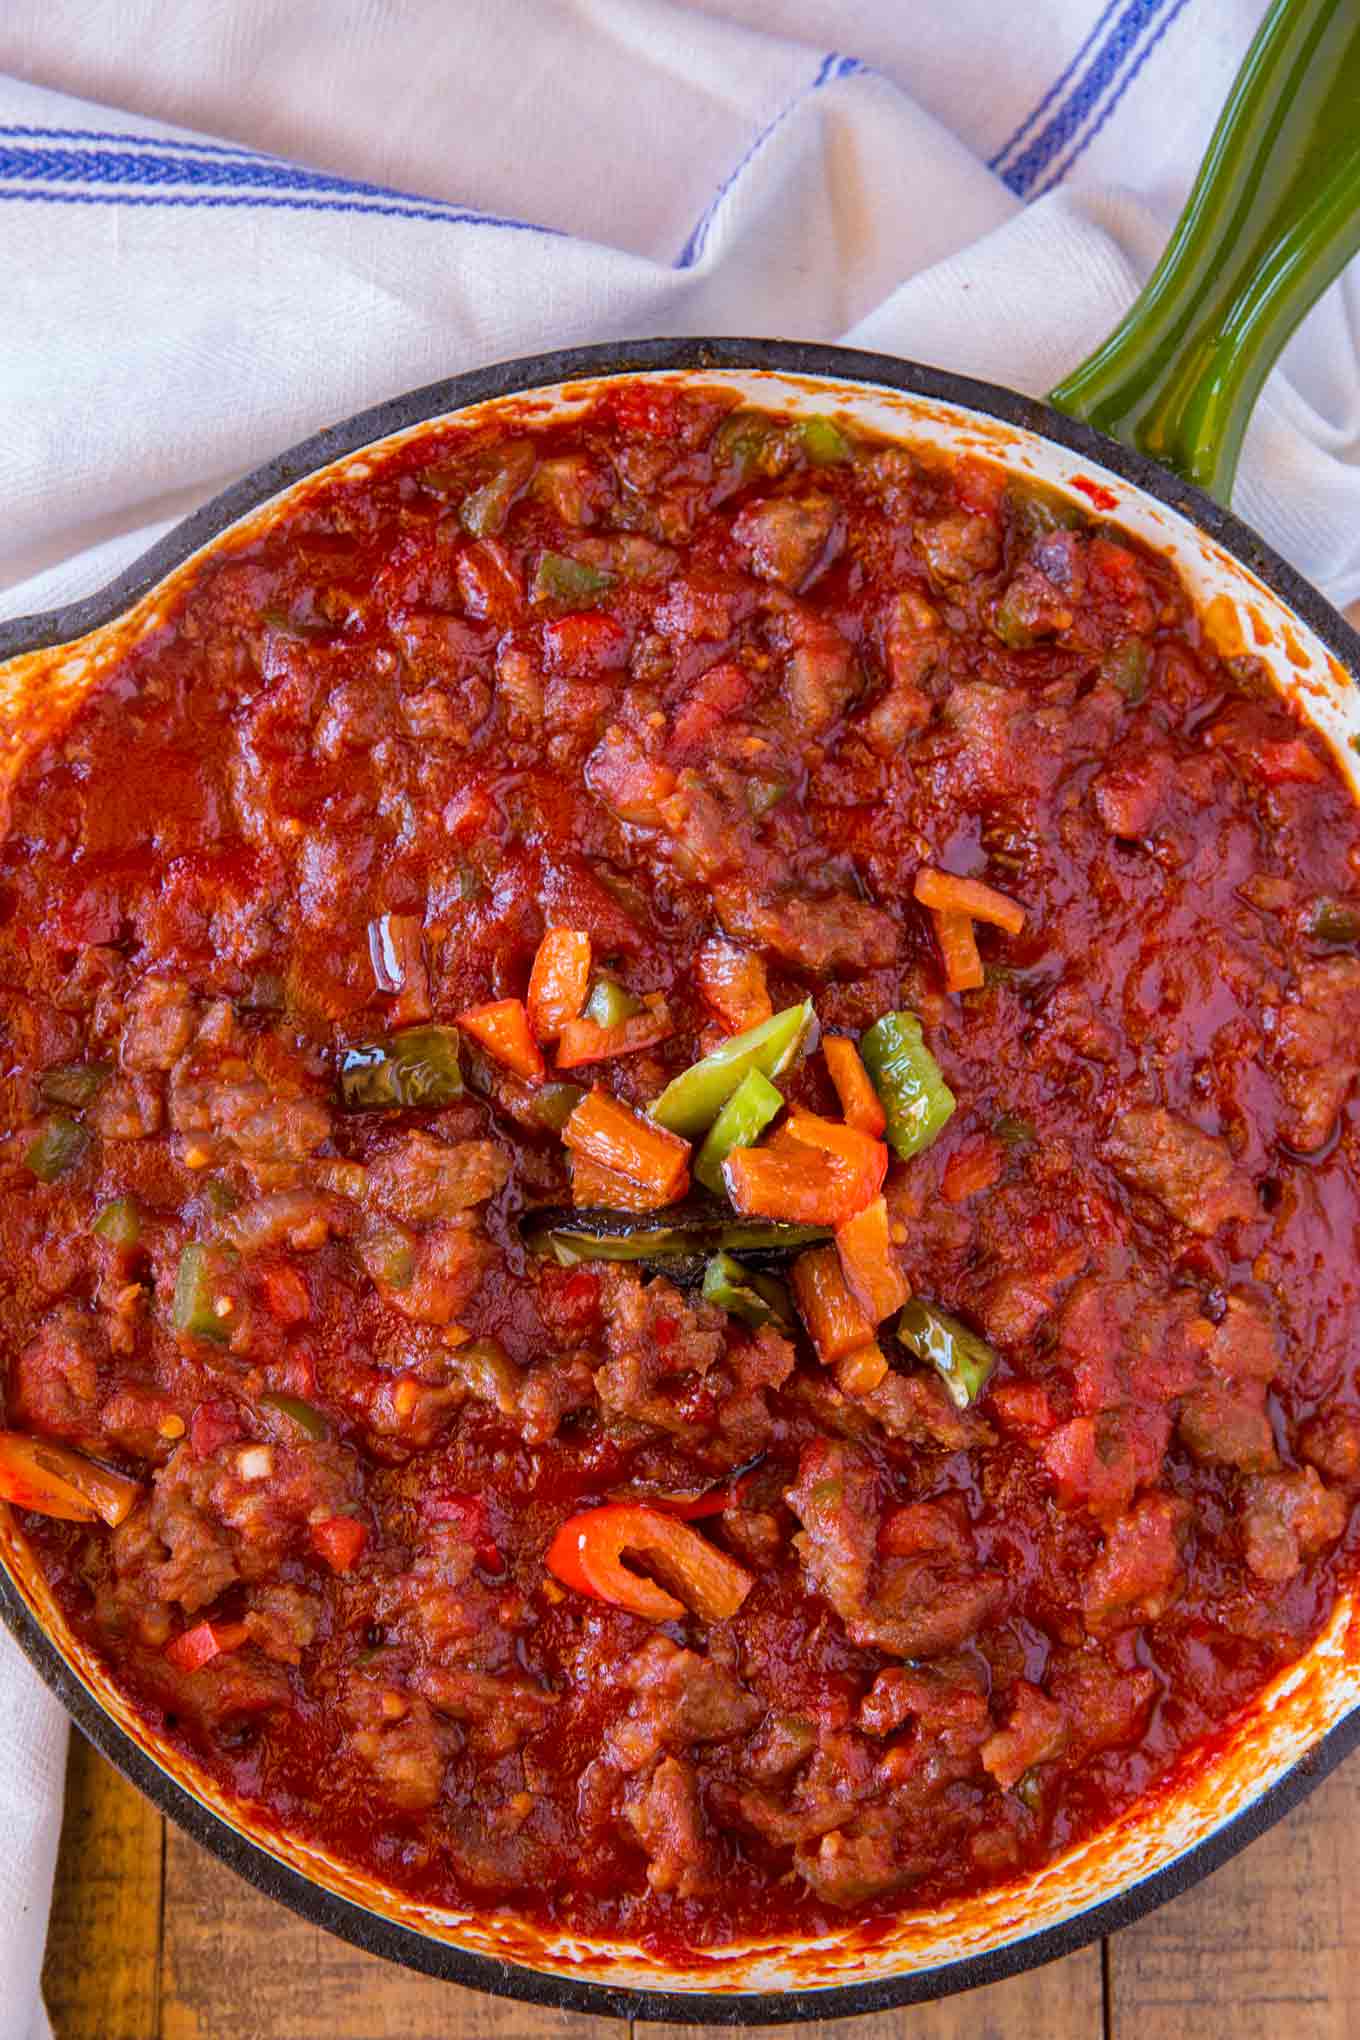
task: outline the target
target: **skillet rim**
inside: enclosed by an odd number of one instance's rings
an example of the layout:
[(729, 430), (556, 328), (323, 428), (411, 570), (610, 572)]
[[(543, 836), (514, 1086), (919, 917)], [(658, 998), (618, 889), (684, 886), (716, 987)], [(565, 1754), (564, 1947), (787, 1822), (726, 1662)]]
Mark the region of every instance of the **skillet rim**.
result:
[[(614, 1986), (497, 1960), (409, 1928), (329, 1891), (223, 1820), (179, 1782), (107, 1713), (31, 1610), (0, 1555), (0, 1618), (86, 1738), (164, 1814), (259, 1890), (354, 1946), (442, 1980), (542, 2006), (622, 2018), (692, 2024), (757, 2025), (848, 2017), (923, 2002), (997, 1982), (1062, 1956), (1135, 1921), (1200, 1881), (1299, 1804), (1360, 1742), (1360, 1705), (1343, 1717), (1268, 1789), (1197, 1844), (1156, 1871), (1064, 1921), (976, 1956), (862, 1983), (780, 1991), (713, 1993)], [(987, 381), (881, 353), (816, 342), (734, 337), (658, 337), (629, 342), (610, 341), (523, 356), (435, 381), (363, 409), (274, 456), (193, 512), (99, 590), (49, 610), (0, 622), (0, 662), (69, 642), (115, 620), (189, 558), (243, 517), (317, 470), (422, 422), (502, 397), (529, 395), (561, 384), (637, 374), (766, 371), (877, 386), (978, 412), (1052, 442), (1101, 465), (1199, 528), (1288, 604), (1360, 686), (1360, 634), (1295, 568), (1233, 512), (1154, 461), (1036, 399)]]

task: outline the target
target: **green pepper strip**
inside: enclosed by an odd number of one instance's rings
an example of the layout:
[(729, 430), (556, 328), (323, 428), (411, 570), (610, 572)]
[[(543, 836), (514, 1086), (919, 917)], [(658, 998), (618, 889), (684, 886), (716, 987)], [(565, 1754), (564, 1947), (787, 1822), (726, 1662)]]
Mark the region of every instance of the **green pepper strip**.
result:
[(108, 1062), (71, 1063), (49, 1069), (39, 1077), (39, 1092), (47, 1104), (81, 1107), (89, 1104), (112, 1073), (112, 1064)]
[(116, 1248), (127, 1251), (136, 1246), (140, 1238), (141, 1228), (141, 1215), (135, 1200), (129, 1197), (114, 1200), (102, 1207), (92, 1223), (91, 1230)]
[(403, 1030), (377, 1042), (356, 1045), (342, 1052), (339, 1076), (342, 1103), (347, 1110), (425, 1108), (439, 1108), (452, 1102), (463, 1093), (459, 1038), (456, 1028), (434, 1025)]
[(704, 1300), (719, 1307), (756, 1329), (773, 1322), (781, 1331), (791, 1331), (795, 1323), (792, 1303), (787, 1288), (775, 1278), (747, 1268), (727, 1254), (719, 1252), (708, 1261), (703, 1277), (702, 1294)]
[(89, 1130), (78, 1122), (59, 1116), (50, 1119), (41, 1132), (29, 1145), (23, 1156), (24, 1165), (39, 1180), (50, 1185), (78, 1162), (91, 1142), (92, 1136)]
[(177, 1331), (225, 1345), (238, 1321), (239, 1311), (234, 1302), (229, 1310), (219, 1313), (216, 1305), (223, 1294), (222, 1283), (230, 1279), (238, 1258), (232, 1250), (191, 1241), (182, 1251), (178, 1268), (172, 1309), (173, 1321)]
[(760, 1134), (781, 1110), (784, 1102), (781, 1093), (757, 1068), (751, 1068), (719, 1113), (708, 1133), (693, 1165), (694, 1178), (717, 1196), (726, 1194), (721, 1165), (734, 1148), (753, 1146)]
[(308, 1438), (320, 1442), (331, 1437), (331, 1426), (324, 1414), (309, 1403), (288, 1393), (269, 1391), (260, 1395), (259, 1401), (262, 1406), (271, 1408), (287, 1418)]
[(655, 1123), (691, 1139), (706, 1132), (751, 1069), (773, 1080), (791, 1065), (809, 1039), (816, 1020), (811, 999), (773, 1015), (770, 1019), (729, 1039), (716, 1050), (675, 1077), (648, 1109)]
[(897, 1337), (921, 1360), (935, 1367), (955, 1404), (962, 1410), (977, 1401), (996, 1364), (996, 1354), (986, 1342), (951, 1315), (916, 1297), (904, 1306), (897, 1321)]
[(1146, 696), (1151, 655), (1148, 646), (1139, 639), (1131, 638), (1110, 649), (1102, 660), (1101, 674), (1134, 706)]
[(887, 1119), (886, 1139), (898, 1157), (906, 1161), (929, 1146), (937, 1137), (956, 1109), (956, 1100), (943, 1079), (939, 1066), (923, 1042), (921, 1023), (914, 1014), (904, 1011), (884, 1015), (860, 1037), (860, 1052), (883, 1107)]
[(616, 577), (612, 574), (560, 553), (546, 551), (540, 558), (531, 589), (530, 599), (534, 603), (549, 601), (565, 602), (577, 607), (591, 604), (612, 587)]

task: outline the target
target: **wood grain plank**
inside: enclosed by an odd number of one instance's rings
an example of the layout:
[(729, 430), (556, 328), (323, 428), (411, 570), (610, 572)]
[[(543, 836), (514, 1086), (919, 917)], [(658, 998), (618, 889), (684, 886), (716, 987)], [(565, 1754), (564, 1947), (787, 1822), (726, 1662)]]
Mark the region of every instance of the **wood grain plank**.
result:
[[(1103, 2040), (1103, 1990), (1100, 1946), (1096, 1945), (1016, 1978), (935, 2003), (856, 2019), (826, 2021), (816, 2026), (817, 2040), (898, 2040), (909, 2030), (912, 2040)], [(732, 2028), (638, 2024), (636, 2040), (725, 2040)], [(807, 2030), (801, 2025), (761, 2028), (770, 2040), (792, 2040)]]
[(350, 2040), (619, 2040), (625, 2030), (616, 2022), (542, 2010), (426, 1979), (354, 1949), (255, 1891), (173, 1827), (167, 1835), (165, 1925), (160, 2040)]
[(1355, 1895), (1360, 1882), (1360, 1766), (1353, 1759), (1332, 1775), (1303, 1806), (1201, 1885), (1110, 1942), (1112, 2040), (1182, 2040), (1205, 2029), (1197, 2021), (1212, 2010), (1216, 2027), (1236, 2040), (1352, 2040), (1360, 2030), (1360, 1911)]
[(164, 1822), (162, 1816), (77, 1733), (72, 1733), (68, 1763), (65, 1808), (42, 1985), (57, 2040), (156, 2040), (158, 2013)]

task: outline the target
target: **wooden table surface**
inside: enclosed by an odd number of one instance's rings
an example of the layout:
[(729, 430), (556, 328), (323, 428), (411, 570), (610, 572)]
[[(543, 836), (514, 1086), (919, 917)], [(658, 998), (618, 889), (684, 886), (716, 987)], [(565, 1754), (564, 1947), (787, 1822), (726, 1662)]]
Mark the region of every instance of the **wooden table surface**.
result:
[[(617, 2022), (539, 2010), (420, 1978), (353, 1950), (255, 1891), (164, 1820), (81, 1739), (73, 1735), (66, 1812), (44, 1981), (57, 2040), (617, 2040)], [(952, 2000), (825, 2028), (829, 2040), (878, 2040), (909, 2031), (912, 2040), (1315, 2040), (1355, 2040), (1360, 2033), (1360, 1759), (1351, 1759), (1281, 1824), (1202, 1884), (1119, 1936), (1026, 1975)], [(643, 2028), (641, 2040), (721, 2040), (724, 2028)]]

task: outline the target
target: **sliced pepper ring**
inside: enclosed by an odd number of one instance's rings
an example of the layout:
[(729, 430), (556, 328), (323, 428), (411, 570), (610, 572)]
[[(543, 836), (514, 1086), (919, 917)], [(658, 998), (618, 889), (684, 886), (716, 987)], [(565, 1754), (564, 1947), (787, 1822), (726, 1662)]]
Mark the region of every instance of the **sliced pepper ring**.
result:
[[(546, 1554), (546, 1566), (562, 1583), (599, 1600), (656, 1622), (682, 1619), (690, 1609), (706, 1621), (727, 1620), (736, 1613), (753, 1584), (751, 1574), (675, 1515), (640, 1504), (607, 1504), (578, 1513), (562, 1524)], [(624, 1553), (633, 1552), (655, 1560), (684, 1596), (683, 1600), (624, 1564)]]

